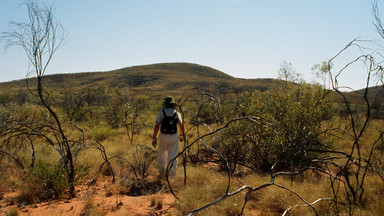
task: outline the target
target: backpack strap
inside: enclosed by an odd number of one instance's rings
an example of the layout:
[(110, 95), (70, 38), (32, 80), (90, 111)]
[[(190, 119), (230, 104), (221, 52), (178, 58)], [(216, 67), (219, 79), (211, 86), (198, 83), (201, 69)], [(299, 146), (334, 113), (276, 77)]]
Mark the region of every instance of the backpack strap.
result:
[(175, 110), (173, 117), (174, 119), (178, 119), (177, 116), (177, 112)]
[[(177, 112), (175, 111), (173, 116), (171, 116), (175, 119), (179, 119), (177, 117)], [(164, 117), (167, 116), (168, 117), (166, 114), (165, 109), (162, 110), (162, 111), (164, 115)]]

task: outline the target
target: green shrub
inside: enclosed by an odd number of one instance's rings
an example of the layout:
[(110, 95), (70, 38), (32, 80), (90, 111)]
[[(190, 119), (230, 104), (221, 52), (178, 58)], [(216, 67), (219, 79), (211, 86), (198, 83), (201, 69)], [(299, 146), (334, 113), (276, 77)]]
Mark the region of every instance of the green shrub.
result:
[(0, 104), (0, 132), (4, 130), (10, 125), (12, 124), (12, 122), (16, 119), (16, 115), (15, 115), (17, 108), (15, 104), (5, 104), (7, 105)]
[[(67, 171), (65, 167), (61, 164), (51, 164), (46, 162), (38, 161), (36, 164), (30, 171), (32, 175), (29, 178), (29, 184), (32, 185), (24, 196), (29, 196), (33, 197), (32, 199), (45, 200), (53, 198), (57, 198), (61, 197), (70, 186), (70, 182), (68, 182)], [(74, 183), (76, 184), (82, 177), (89, 173), (89, 166), (79, 165), (75, 167), (75, 172), (76, 174)]]
[(97, 141), (102, 141), (110, 137), (112, 137), (116, 135), (117, 134), (116, 130), (113, 129), (109, 126), (95, 126), (97, 127), (93, 127), (89, 134), (90, 134), (91, 137)]
[(194, 115), (196, 116), (192, 116), (190, 123), (194, 125), (198, 125), (200, 123), (211, 124), (218, 123), (222, 123), (226, 120), (224, 117), (225, 111), (223, 106), (221, 106), (221, 102), (215, 98), (209, 98), (207, 99), (203, 98), (202, 100), (194, 104), (191, 108), (191, 112), (196, 114)]
[(65, 169), (62, 165), (55, 164), (55, 165), (39, 161), (31, 171), (31, 173), (41, 181), (45, 188), (47, 192), (51, 192), (51, 196), (54, 197), (58, 197), (63, 194), (66, 189), (69, 188), (70, 185), (67, 179), (66, 173), (67, 173)]
[[(272, 165), (278, 162), (276, 169), (280, 169), (300, 167), (306, 163), (309, 158), (316, 155), (310, 151), (326, 148), (327, 144), (322, 139), (322, 122), (331, 118), (332, 114), (331, 101), (329, 92), (318, 86), (306, 84), (288, 84), (278, 83), (271, 90), (263, 92), (256, 91), (252, 93), (245, 93), (235, 102), (236, 106), (230, 105), (230, 109), (222, 108), (224, 110), (230, 110), (234, 108), (233, 117), (250, 116), (258, 117), (256, 121), (245, 120), (236, 122), (219, 134), (212, 144), (213, 147), (223, 154), (226, 159), (231, 163), (233, 168), (238, 164), (245, 165), (255, 170), (269, 171)], [(226, 163), (222, 161), (223, 167)]]
[(0, 104), (7, 104), (11, 102), (12, 100), (12, 95), (9, 93), (0, 92)]

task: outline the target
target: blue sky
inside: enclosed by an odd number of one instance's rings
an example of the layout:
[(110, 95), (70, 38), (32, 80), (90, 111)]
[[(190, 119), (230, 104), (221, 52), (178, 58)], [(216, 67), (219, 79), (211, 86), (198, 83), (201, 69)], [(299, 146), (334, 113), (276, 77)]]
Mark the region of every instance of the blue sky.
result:
[[(355, 38), (370, 40), (380, 38), (372, 23), (372, 1), (368, 0), (289, 0), (153, 0), (55, 0), (55, 16), (67, 30), (69, 35), (66, 44), (58, 50), (48, 69), (47, 74), (61, 73), (105, 71), (138, 65), (168, 62), (189, 62), (212, 67), (237, 78), (276, 78), (278, 69), (284, 61), (291, 63), (296, 72), (303, 74), (308, 81), (314, 78), (310, 67), (332, 57), (348, 43)], [(11, 47), (4, 52), (2, 47), (0, 54), (0, 82), (25, 78), (28, 68), (28, 61), (22, 49), (18, 47)], [(21, 5), (19, 0), (0, 0), (0, 32), (10, 30), (9, 21), (27, 22), (26, 7)], [(365, 70), (354, 70), (345, 77), (345, 84), (355, 88), (364, 87)], [(384, 14), (384, 4), (379, 4), (380, 9)], [(50, 4), (52, 0), (43, 1)]]

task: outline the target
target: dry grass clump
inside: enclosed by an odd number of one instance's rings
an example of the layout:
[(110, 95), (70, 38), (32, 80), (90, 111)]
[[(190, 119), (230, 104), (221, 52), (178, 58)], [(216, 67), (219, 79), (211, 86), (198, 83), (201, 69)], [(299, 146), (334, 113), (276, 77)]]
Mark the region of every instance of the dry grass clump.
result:
[(157, 210), (161, 210), (163, 207), (163, 202), (162, 197), (161, 197), (157, 195), (153, 195), (155, 196), (151, 196), (151, 202), (150, 206), (154, 207)]
[(19, 216), (19, 212), (17, 208), (12, 208), (12, 209), (8, 211), (10, 212), (5, 212), (5, 216)]
[[(312, 208), (306, 205), (303, 199), (310, 203), (314, 202), (319, 199), (325, 199), (312, 204), (320, 215), (334, 215), (335, 211), (334, 207), (328, 199), (333, 197), (329, 188), (329, 184), (328, 179), (323, 176), (318, 176), (311, 173), (313, 171), (309, 171), (301, 175), (294, 178), (280, 176), (275, 181), (276, 185), (272, 185), (257, 191), (251, 193), (250, 201), (247, 204), (244, 213), (245, 215), (257, 212), (258, 215), (282, 215), (288, 208), (291, 215), (311, 215), (315, 213)], [(200, 167), (188, 167), (188, 177), (186, 186), (182, 186), (183, 177), (178, 174), (173, 182), (176, 194), (180, 198), (176, 205), (176, 212), (183, 215), (208, 204), (225, 194), (225, 192), (228, 182), (227, 175)], [(236, 215), (240, 213), (245, 199), (245, 191), (231, 197), (228, 197), (220, 202), (196, 214), (197, 215)], [(253, 174), (241, 178), (233, 177), (231, 180), (232, 184), (229, 193), (245, 185), (256, 187), (266, 184), (270, 181), (270, 177)]]
[(91, 195), (87, 195), (89, 196), (86, 196), (83, 202), (84, 202), (84, 208), (82, 213), (81, 216), (103, 216), (107, 214), (101, 210), (93, 203)]
[[(18, 179), (22, 176), (22, 172), (17, 172), (21, 170), (19, 170), (9, 165), (9, 166), (1, 166), (0, 169), (0, 200), (4, 198), (5, 193), (9, 192), (15, 188), (16, 188), (16, 182), (21, 181)], [(4, 160), (0, 160), (0, 162), (3, 165), (5, 164)]]
[(50, 188), (48, 188), (46, 183), (38, 176), (30, 170), (22, 170), (16, 166), (11, 169), (7, 170), (0, 170), (3, 175), (0, 179), (0, 188), (4, 189), (1, 193), (17, 192), (16, 196), (8, 197), (4, 198), (11, 203), (19, 206), (31, 204), (46, 200), (51, 198), (55, 195), (54, 191)]
[(378, 178), (376, 177), (378, 176), (369, 176), (366, 180), (365, 194), (363, 197), (362, 204), (360, 208), (356, 210), (357, 215), (371, 215), (375, 213), (380, 213), (384, 212), (384, 185), (382, 179)]
[(123, 194), (127, 194), (128, 190), (123, 186), (119, 184), (115, 184), (117, 183), (113, 184), (110, 184), (106, 185), (105, 191), (106, 189), (106, 195), (105, 193), (106, 197), (108, 197), (114, 195)]
[(156, 194), (163, 190), (166, 186), (165, 187), (165, 182), (161, 182), (163, 181), (157, 179), (147, 180), (140, 180), (123, 177), (118, 184), (119, 192), (121, 194), (131, 196), (142, 196)]
[(20, 187), (20, 194), (16, 197), (15, 198), (15, 202), (19, 205), (24, 205), (36, 203), (49, 198), (53, 196), (51, 191), (49, 191), (45, 190), (42, 183), (38, 182), (25, 182), (23, 186), (24, 187)]
[[(193, 210), (201, 207), (215, 200), (221, 196), (224, 195), (227, 187), (228, 180), (226, 176), (204, 168), (198, 167), (188, 167), (188, 175), (187, 185), (177, 194), (180, 198), (176, 205), (176, 209), (179, 213), (179, 215), (184, 215)], [(197, 215), (211, 216), (218, 215), (235, 215), (240, 214), (243, 200), (237, 196), (230, 197), (196, 214)], [(183, 181), (182, 176), (177, 176), (174, 182), (177, 182), (177, 188), (181, 188), (181, 184)]]
[[(330, 198), (328, 183), (323, 179), (319, 180), (319, 179), (313, 181), (312, 178), (306, 177), (299, 178), (296, 180), (284, 177), (278, 177), (275, 182), (276, 183), (293, 191), (290, 191), (277, 186), (273, 185), (267, 187), (251, 193), (250, 200), (247, 204), (245, 209), (244, 214), (255, 212), (259, 215), (282, 215), (290, 207), (289, 213), (292, 215), (310, 215), (314, 214), (313, 209), (305, 205), (305, 204), (296, 194), (300, 196), (308, 202), (311, 203), (320, 198)], [(261, 176), (256, 174), (252, 174), (245, 177), (238, 186), (247, 185), (254, 187), (257, 187), (268, 183), (270, 180), (269, 176)], [(328, 215), (330, 208), (330, 201), (320, 201), (313, 205), (318, 213), (322, 215)], [(237, 195), (239, 200), (244, 200), (244, 192), (241, 195)], [(333, 215), (332, 211), (329, 215)]]

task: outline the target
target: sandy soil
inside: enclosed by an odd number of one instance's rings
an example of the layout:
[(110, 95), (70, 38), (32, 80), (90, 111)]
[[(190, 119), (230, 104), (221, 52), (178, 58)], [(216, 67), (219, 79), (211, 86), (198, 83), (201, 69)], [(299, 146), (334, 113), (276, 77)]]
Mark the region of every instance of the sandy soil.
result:
[[(12, 210), (17, 209), (18, 215), (39, 216), (51, 216), (72, 215), (70, 216), (85, 215), (86, 211), (90, 209), (90, 204), (92, 209), (110, 216), (124, 216), (128, 215), (137, 216), (144, 216), (170, 215), (173, 209), (173, 205), (176, 200), (169, 192), (166, 188), (153, 194), (136, 196), (123, 195), (119, 193), (112, 193), (108, 190), (108, 186), (112, 180), (106, 177), (92, 185), (81, 185), (76, 188), (76, 197), (71, 199), (66, 198), (22, 206), (18, 206), (12, 202), (13, 198), (17, 196), (18, 192), (6, 193), (0, 201), (0, 215), (8, 215)], [(89, 214), (94, 215), (95, 213)]]

